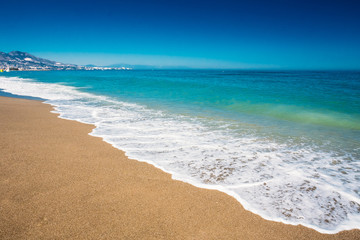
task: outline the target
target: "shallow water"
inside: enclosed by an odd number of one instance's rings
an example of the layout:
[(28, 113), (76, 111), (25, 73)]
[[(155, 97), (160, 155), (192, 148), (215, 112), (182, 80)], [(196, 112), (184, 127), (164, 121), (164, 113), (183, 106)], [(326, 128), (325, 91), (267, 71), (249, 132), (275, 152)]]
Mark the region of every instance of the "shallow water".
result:
[(360, 72), (289, 72), (223, 71), (164, 71), (112, 71), (14, 72), (0, 75), (0, 88), (9, 93), (43, 98), (55, 106), (61, 117), (97, 125), (91, 135), (100, 136), (116, 147), (125, 151), (129, 157), (151, 163), (165, 171), (172, 173), (174, 178), (189, 182), (197, 186), (218, 189), (235, 197), (248, 209), (268, 219), (294, 224), (301, 224), (326, 233), (337, 232), (344, 229), (359, 228), (360, 214)]

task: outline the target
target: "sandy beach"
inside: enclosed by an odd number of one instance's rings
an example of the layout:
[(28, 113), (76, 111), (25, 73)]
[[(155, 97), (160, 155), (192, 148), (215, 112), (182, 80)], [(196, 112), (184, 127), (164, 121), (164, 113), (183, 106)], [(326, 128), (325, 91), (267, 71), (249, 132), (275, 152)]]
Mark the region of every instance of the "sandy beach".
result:
[(321, 234), (314, 230), (300, 226), (294, 226), (265, 220), (246, 210), (233, 198), (219, 191), (202, 189), (183, 182), (172, 180), (170, 175), (148, 164), (128, 159), (123, 152), (113, 147), (99, 138), (88, 135), (94, 126), (58, 118), (56, 114), (50, 112), (52, 107), (39, 101), (0, 97), (0, 222), (0, 239), (360, 239), (360, 230), (343, 231), (337, 234)]

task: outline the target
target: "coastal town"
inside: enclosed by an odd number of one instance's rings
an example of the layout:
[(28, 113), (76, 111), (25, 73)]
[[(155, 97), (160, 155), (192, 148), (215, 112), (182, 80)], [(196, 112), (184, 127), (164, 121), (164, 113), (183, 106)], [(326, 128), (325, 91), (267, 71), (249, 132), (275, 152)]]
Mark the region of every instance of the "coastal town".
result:
[(72, 64), (66, 64), (42, 58), (40, 58), (25, 52), (13, 51), (8, 53), (0, 52), (0, 72), (21, 71), (52, 71), (56, 70), (60, 71), (75, 70), (85, 70), (89, 71), (98, 70), (132, 70), (132, 68), (126, 67), (107, 67), (88, 65), (90, 66), (83, 66)]

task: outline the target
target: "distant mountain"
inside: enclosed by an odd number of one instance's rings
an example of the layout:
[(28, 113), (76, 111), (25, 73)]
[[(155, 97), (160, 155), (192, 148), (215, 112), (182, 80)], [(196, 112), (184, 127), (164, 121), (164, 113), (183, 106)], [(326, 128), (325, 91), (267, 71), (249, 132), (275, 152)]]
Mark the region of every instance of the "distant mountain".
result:
[(73, 64), (65, 64), (37, 57), (28, 53), (19, 51), (13, 51), (8, 53), (0, 52), (0, 69), (6, 69), (6, 68), (22, 70), (76, 70), (84, 68), (84, 67)]
[(11, 70), (33, 70), (37, 71), (58, 70), (117, 70), (131, 70), (133, 69), (126, 64), (113, 66), (103, 67), (92, 65), (81, 66), (73, 64), (66, 64), (38, 57), (25, 52), (17, 51), (13, 51), (8, 53), (0, 52), (0, 70), (8, 69)]

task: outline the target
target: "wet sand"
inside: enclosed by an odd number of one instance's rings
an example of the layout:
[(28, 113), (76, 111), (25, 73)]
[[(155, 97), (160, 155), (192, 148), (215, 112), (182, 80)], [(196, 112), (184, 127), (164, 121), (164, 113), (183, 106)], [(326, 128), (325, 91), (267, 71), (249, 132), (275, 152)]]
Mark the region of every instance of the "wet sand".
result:
[(39, 101), (0, 97), (0, 239), (360, 239), (360, 230), (344, 231), (334, 235), (320, 234), (314, 230), (299, 226), (293, 226), (265, 220), (243, 208), (234, 198), (215, 190), (200, 189), (183, 182), (172, 180), (170, 175), (148, 164), (128, 159), (123, 152), (102, 141), (103, 139), (87, 135), (95, 126), (57, 118), (56, 114), (50, 113), (52, 107)]

